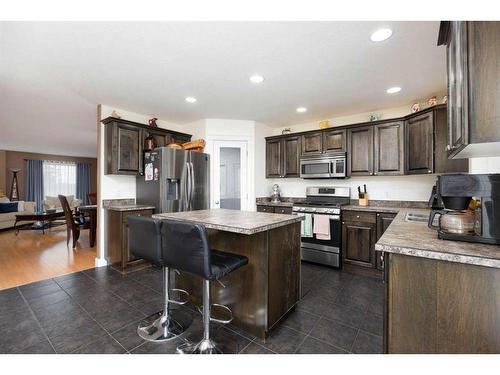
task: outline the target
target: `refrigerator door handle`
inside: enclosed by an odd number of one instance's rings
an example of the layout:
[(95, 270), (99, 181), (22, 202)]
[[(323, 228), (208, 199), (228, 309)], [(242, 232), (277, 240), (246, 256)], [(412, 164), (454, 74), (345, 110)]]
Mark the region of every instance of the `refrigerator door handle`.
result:
[(191, 188), (189, 204), (191, 210), (192, 208), (192, 201), (194, 194), (195, 182), (195, 178), (194, 167), (192, 162), (190, 162), (191, 174), (190, 178), (191, 180)]
[(185, 207), (186, 211), (189, 211), (190, 209), (190, 202), (191, 182), (191, 174), (189, 162), (186, 162), (186, 183), (185, 188), (186, 186), (185, 203)]

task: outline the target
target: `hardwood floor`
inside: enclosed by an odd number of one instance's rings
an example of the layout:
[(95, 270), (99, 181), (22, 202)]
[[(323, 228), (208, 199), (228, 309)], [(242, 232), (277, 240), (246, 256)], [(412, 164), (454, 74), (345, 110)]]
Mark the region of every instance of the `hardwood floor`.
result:
[(89, 247), (89, 236), (88, 231), (82, 231), (76, 249), (71, 249), (71, 240), (68, 248), (66, 244), (66, 226), (58, 226), (47, 230), (43, 235), (41, 231), (23, 230), (16, 236), (14, 230), (0, 230), (0, 290), (66, 274), (91, 268), (95, 266), (96, 247)]

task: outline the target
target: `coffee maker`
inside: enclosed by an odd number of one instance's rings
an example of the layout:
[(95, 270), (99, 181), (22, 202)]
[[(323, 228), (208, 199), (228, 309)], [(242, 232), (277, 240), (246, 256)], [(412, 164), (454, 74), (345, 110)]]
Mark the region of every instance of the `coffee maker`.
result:
[[(453, 240), (491, 244), (500, 244), (500, 174), (450, 174), (438, 176), (434, 193), (430, 200), (434, 202), (436, 198), (445, 207), (439, 210), (433, 209), (428, 222), (429, 228), (437, 230), (439, 239)], [(433, 224), (434, 218), (439, 215), (438, 225)], [(470, 206), (473, 199), (473, 212)]]

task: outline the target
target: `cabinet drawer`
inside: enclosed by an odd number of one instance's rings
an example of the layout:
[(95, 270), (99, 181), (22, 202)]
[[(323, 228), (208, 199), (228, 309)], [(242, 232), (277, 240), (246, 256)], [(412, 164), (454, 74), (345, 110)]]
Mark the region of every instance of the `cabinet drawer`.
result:
[(292, 214), (292, 208), (290, 207), (274, 207), (274, 213), (283, 214)]
[(261, 212), (274, 213), (274, 208), (275, 207), (271, 206), (258, 205), (257, 208), (257, 212)]
[(126, 211), (122, 212), (122, 220), (124, 223), (127, 222), (127, 217), (130, 216), (138, 216), (151, 217), (153, 213), (153, 210), (151, 209), (147, 210), (140, 210)]
[(376, 222), (376, 214), (375, 212), (353, 211), (342, 211), (342, 221), (358, 222), (371, 223), (375, 224)]

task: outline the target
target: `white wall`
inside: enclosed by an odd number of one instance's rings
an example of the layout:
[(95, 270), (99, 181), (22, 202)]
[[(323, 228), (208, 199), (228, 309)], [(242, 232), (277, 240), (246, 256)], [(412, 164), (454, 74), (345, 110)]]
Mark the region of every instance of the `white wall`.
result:
[(275, 179), (267, 179), (265, 185), (265, 192), (262, 196), (269, 196), (271, 191), (272, 185), (276, 183), (280, 186), (282, 196), (289, 197), (305, 197), (305, 191), (307, 186), (339, 186), (351, 188), (351, 198), (357, 198), (357, 185), (363, 188), (363, 184), (367, 184), (367, 190), (369, 199), (378, 200), (428, 201), (433, 186), (436, 179), (436, 175), (423, 175), (421, 176), (379, 176), (355, 177), (344, 179), (333, 180), (329, 179), (324, 180), (318, 179), (305, 180), (297, 178)]
[(479, 174), (496, 173), (500, 173), (500, 157), (483, 157), (479, 158), (469, 158), (469, 169), (470, 173)]
[[(136, 198), (136, 176), (114, 175), (104, 175), (105, 165), (105, 159), (104, 126), (100, 121), (105, 118), (109, 117), (114, 110), (124, 119), (141, 123), (146, 124), (152, 116), (148, 115), (135, 113), (107, 105), (99, 105), (97, 109), (98, 149), (98, 195), (100, 200), (107, 199), (121, 199)], [(107, 240), (106, 235), (106, 216), (104, 211), (101, 206), (98, 210), (97, 250), (96, 266), (101, 266), (106, 265), (107, 248), (106, 247)], [(184, 127), (180, 125), (158, 119), (157, 123), (160, 128), (164, 128), (176, 131), (186, 132)]]

